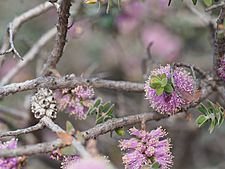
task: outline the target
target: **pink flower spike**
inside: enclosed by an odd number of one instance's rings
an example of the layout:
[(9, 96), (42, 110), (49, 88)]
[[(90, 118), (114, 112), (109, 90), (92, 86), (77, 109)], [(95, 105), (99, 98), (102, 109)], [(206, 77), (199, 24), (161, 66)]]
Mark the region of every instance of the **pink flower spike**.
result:
[[(157, 129), (150, 131), (152, 132), (147, 132), (143, 130), (139, 130), (135, 128), (129, 129), (136, 132), (130, 133), (134, 138), (132, 138), (128, 140), (121, 140), (119, 145), (121, 149), (121, 150), (125, 150), (126, 152), (122, 158), (124, 164), (126, 169), (141, 169), (146, 166), (150, 166), (155, 163), (159, 163), (160, 167), (160, 169), (168, 169), (172, 167), (173, 161), (172, 162), (173, 157), (171, 152), (170, 150), (171, 148), (170, 139), (165, 137), (167, 133), (161, 128), (163, 127), (158, 127)], [(138, 134), (136, 133), (142, 133), (140, 134), (136, 135)]]

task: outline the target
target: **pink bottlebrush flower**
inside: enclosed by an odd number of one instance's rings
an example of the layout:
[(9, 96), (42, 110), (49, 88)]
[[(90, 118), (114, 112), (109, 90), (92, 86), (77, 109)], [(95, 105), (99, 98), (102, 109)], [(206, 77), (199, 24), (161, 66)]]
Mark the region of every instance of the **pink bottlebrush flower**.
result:
[(217, 71), (218, 75), (225, 81), (225, 56), (219, 61), (219, 65)]
[(77, 155), (72, 155), (70, 156), (64, 156), (64, 157), (61, 163), (61, 168), (64, 169), (71, 169), (69, 167), (72, 165), (74, 165), (72, 164), (80, 160), (81, 158)]
[(94, 96), (94, 91), (92, 87), (88, 86), (78, 86), (73, 89), (67, 89), (57, 90), (55, 93), (55, 97), (57, 101), (59, 106), (57, 107), (61, 110), (62, 110), (66, 109), (70, 114), (75, 116), (76, 118), (81, 119), (81, 120), (86, 119), (88, 110), (89, 108), (93, 103), (92, 97)]
[(159, 24), (154, 24), (156, 25), (148, 26), (144, 27), (141, 33), (142, 40), (146, 49), (150, 43), (153, 42), (153, 44), (151, 47), (151, 53), (153, 58), (163, 63), (170, 63), (176, 60), (179, 56), (181, 52), (182, 44), (181, 39), (177, 36), (173, 34), (167, 29), (163, 26)]
[(72, 161), (72, 163), (74, 162), (81, 159), (79, 155), (65, 155), (61, 154), (59, 150), (53, 150), (55, 151), (51, 152), (50, 157), (50, 159), (55, 160), (61, 161), (61, 168), (64, 169), (68, 169), (68, 165), (69, 166)]
[[(20, 162), (19, 157), (13, 157), (9, 158), (0, 158), (0, 168), (3, 169), (17, 169), (19, 168)], [(11, 140), (4, 143), (0, 142), (0, 151), (2, 150), (9, 149), (13, 149), (17, 148), (17, 140), (15, 139), (11, 139)]]
[(59, 150), (56, 150), (52, 151), (50, 155), (50, 159), (55, 160), (63, 161), (64, 157), (60, 152), (59, 154)]
[(99, 158), (86, 158), (82, 159), (73, 161), (70, 162), (66, 169), (91, 169), (89, 168), (94, 169), (110, 169), (110, 167), (107, 161), (103, 159)]
[(170, 115), (175, 113), (179, 111), (183, 106), (187, 106), (191, 102), (187, 102), (185, 97), (181, 94), (186, 93), (190, 95), (193, 95), (195, 91), (195, 82), (192, 76), (190, 76), (188, 72), (182, 68), (175, 67), (174, 69), (173, 76), (174, 84), (170, 84), (173, 86), (173, 90), (169, 94), (164, 91), (161, 95), (157, 95), (156, 90), (151, 87), (150, 88), (151, 79), (155, 76), (159, 76), (165, 74), (168, 81), (171, 81), (171, 76), (170, 65), (164, 66), (166, 67), (161, 66), (158, 69), (151, 71), (151, 73), (148, 80), (146, 81), (145, 85), (146, 99), (148, 99), (151, 107), (158, 112), (163, 113), (161, 114), (166, 114)]
[(128, 140), (121, 140), (119, 145), (122, 151), (123, 150), (127, 150), (122, 159), (126, 169), (140, 169), (146, 166), (153, 165), (154, 163), (158, 163), (160, 165), (160, 169), (168, 169), (172, 166), (173, 162), (172, 160), (173, 158), (172, 154), (170, 151), (171, 148), (170, 139), (164, 137), (168, 134), (160, 127), (156, 129), (151, 131), (152, 132), (147, 132), (143, 130), (139, 130), (135, 128), (132, 128), (128, 131), (130, 131), (130, 135), (134, 137)]
[(89, 99), (92, 97), (93, 97), (94, 93), (94, 92), (93, 88), (86, 86), (77, 86), (75, 89), (71, 90), (73, 94), (74, 93), (78, 98), (84, 99), (82, 100)]

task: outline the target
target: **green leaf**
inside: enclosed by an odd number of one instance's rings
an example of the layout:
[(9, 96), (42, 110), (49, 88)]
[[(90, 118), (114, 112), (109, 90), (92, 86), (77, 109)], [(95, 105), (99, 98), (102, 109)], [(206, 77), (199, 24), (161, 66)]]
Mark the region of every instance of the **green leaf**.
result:
[(215, 125), (212, 121), (209, 128), (210, 135), (212, 133), (215, 127)]
[(197, 4), (197, 0), (192, 0), (193, 4), (196, 5)]
[(166, 82), (168, 82), (167, 78), (163, 78), (161, 81), (161, 86), (164, 87), (169, 83)]
[(101, 98), (98, 98), (95, 102), (93, 106), (94, 107), (98, 107), (102, 101)]
[(63, 155), (73, 155), (77, 153), (76, 148), (72, 145), (68, 146), (65, 147), (60, 149), (60, 153)]
[(152, 165), (152, 169), (159, 169), (160, 168), (160, 164), (158, 162), (154, 162)]
[[(113, 103), (108, 110), (106, 111), (108, 112), (101, 111), (100, 113), (100, 110), (97, 114), (96, 119), (96, 124), (99, 124), (104, 122), (112, 118), (113, 118), (113, 113), (115, 106)], [(102, 107), (101, 109), (103, 109)]]
[(107, 115), (113, 117), (113, 112), (115, 109), (115, 104), (112, 104), (111, 106), (106, 113)]
[(204, 104), (201, 103), (199, 107), (198, 108), (199, 111), (206, 115), (208, 115), (208, 111)]
[(160, 83), (161, 80), (159, 76), (151, 76), (150, 83)]
[(75, 133), (75, 130), (71, 122), (70, 121), (66, 121), (66, 129), (67, 133), (71, 135)]
[(224, 120), (224, 117), (222, 117), (219, 122), (218, 125), (219, 123), (219, 127), (223, 124)]
[(167, 79), (167, 77), (165, 73), (164, 72), (161, 76), (161, 79)]
[(104, 109), (103, 105), (100, 105), (98, 108), (99, 113), (102, 113)]
[(196, 122), (198, 126), (199, 127), (200, 127), (206, 122), (208, 118), (204, 115), (200, 115), (196, 120)]
[(97, 109), (93, 107), (91, 108), (89, 108), (88, 113), (89, 115), (93, 115), (97, 114)]
[(106, 102), (103, 106), (103, 110), (101, 111), (105, 112), (108, 111), (109, 107), (110, 109), (111, 103), (110, 102)]
[[(224, 120), (224, 108), (221, 107), (218, 103), (216, 104), (208, 100), (207, 107), (203, 104), (201, 103), (199, 107), (198, 106), (198, 110), (204, 114), (204, 115), (199, 116), (197, 120), (196, 121), (200, 120), (199, 121), (199, 126), (203, 125), (206, 121), (209, 122), (210, 122), (209, 132), (212, 133), (217, 125), (219, 127), (223, 124)], [(205, 116), (207, 120), (205, 121), (204, 117), (202, 116)]]
[(123, 127), (121, 128), (119, 128), (115, 129), (116, 134), (119, 136), (124, 136), (125, 135), (125, 131)]
[(167, 84), (164, 89), (166, 93), (171, 94), (173, 92), (173, 88), (171, 84)]
[(212, 5), (213, 4), (213, 0), (203, 0), (204, 4), (208, 7)]
[(161, 84), (159, 83), (150, 83), (150, 87), (154, 89), (157, 89), (161, 87)]
[(164, 90), (164, 88), (162, 87), (157, 89), (156, 90), (156, 94), (159, 96), (163, 94)]

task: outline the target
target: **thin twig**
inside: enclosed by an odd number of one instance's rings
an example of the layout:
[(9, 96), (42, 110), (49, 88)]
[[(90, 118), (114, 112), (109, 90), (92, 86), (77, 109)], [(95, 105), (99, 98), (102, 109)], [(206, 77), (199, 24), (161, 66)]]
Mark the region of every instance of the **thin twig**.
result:
[(15, 136), (23, 134), (25, 134), (38, 130), (42, 129), (44, 126), (44, 122), (43, 124), (40, 120), (40, 122), (33, 126), (26, 128), (22, 129), (18, 129), (14, 131), (0, 132), (0, 138), (2, 137), (11, 136)]
[(117, 118), (113, 119), (101, 124), (99, 124), (94, 127), (83, 132), (82, 133), (83, 137), (87, 140), (93, 138), (95, 138), (100, 135), (104, 134), (108, 132), (113, 131), (117, 128), (118, 128), (129, 125), (133, 125), (137, 123), (140, 123), (144, 119), (145, 121), (156, 120), (160, 120), (168, 117), (167, 115), (163, 115), (156, 112), (150, 112), (146, 113), (140, 113), (136, 115), (126, 116), (128, 117)]
[(56, 24), (57, 30), (56, 41), (51, 53), (47, 60), (46, 64), (44, 66), (43, 70), (41, 74), (43, 75), (47, 75), (49, 73), (48, 70), (50, 69), (54, 69), (56, 66), (63, 53), (64, 47), (66, 43), (66, 38), (68, 27), (68, 21), (70, 14), (69, 12), (71, 4), (71, 0), (63, 0), (60, 6), (59, 10), (58, 21), (57, 26)]
[(225, 1), (223, 0), (224, 1), (219, 2), (221, 3), (215, 4), (205, 9), (206, 12), (208, 12), (215, 9), (220, 8), (224, 6), (225, 6)]
[(53, 150), (66, 146), (61, 139), (58, 139), (51, 142), (48, 142), (36, 144), (32, 145), (22, 146), (15, 149), (8, 149), (0, 151), (0, 157), (7, 157), (24, 156), (22, 155), (28, 156), (37, 154), (46, 153), (52, 152)]
[(0, 83), (1, 85), (5, 85), (5, 84), (9, 83), (10, 80), (26, 65), (35, 58), (35, 56), (39, 53), (41, 48), (46, 45), (46, 43), (54, 37), (56, 33), (56, 28), (52, 28), (44, 34), (42, 36), (32, 47), (23, 58), (25, 60), (22, 62), (18, 62), (16, 66), (11, 69), (3, 78)]
[(191, 68), (191, 67), (197, 72), (204, 78), (205, 78), (209, 75), (207, 73), (200, 68), (196, 66), (190, 64), (182, 63), (174, 63), (175, 66), (180, 67)]
[[(60, 133), (61, 132), (66, 133), (66, 131), (61, 128), (61, 127), (54, 123), (51, 119), (46, 116), (41, 119), (41, 120), (45, 125), (47, 127), (51, 130), (56, 133)], [(76, 149), (82, 157), (90, 157), (90, 155), (86, 150), (83, 145), (74, 138), (73, 137), (72, 144)]]
[[(143, 113), (135, 115), (119, 118), (110, 120), (104, 123), (98, 125), (90, 129), (83, 132), (82, 133), (82, 134), (86, 140), (97, 137), (98, 136), (104, 134), (117, 128), (129, 125), (135, 124), (140, 122), (144, 119), (146, 122), (152, 120), (159, 120), (170, 117), (167, 115), (162, 115), (158, 113), (154, 112), (150, 113)], [(21, 147), (11, 150), (2, 150), (0, 153), (0, 157), (9, 157), (25, 155), (30, 155), (43, 153), (47, 153), (59, 148), (63, 147), (68, 145), (63, 144), (62, 140), (58, 139), (52, 142), (44, 143), (29, 146), (25, 146)], [(47, 117), (43, 117), (41, 120), (44, 124), (54, 132), (66, 132), (62, 129), (50, 119)], [(207, 88), (202, 91), (202, 95), (200, 100), (195, 104), (190, 105), (189, 108), (195, 107), (197, 105), (205, 99), (212, 92), (211, 87), (212, 86), (209, 86), (205, 88)], [(80, 146), (81, 146), (80, 153), (84, 153), (83, 156), (89, 155), (82, 146), (81, 144), (74, 139), (72, 143), (76, 148)], [(179, 113), (183, 112), (185, 110), (181, 110)]]
[(210, 16), (206, 15), (206, 14), (201, 12), (191, 4), (187, 2), (185, 4), (190, 11), (194, 14), (203, 22), (205, 26), (207, 26), (211, 24), (215, 26), (215, 22), (212, 20)]
[(45, 2), (29, 10), (14, 18), (13, 21), (8, 24), (8, 26), (6, 34), (5, 33), (3, 44), (0, 50), (1, 60), (3, 59), (5, 54), (11, 52), (12, 52), (18, 56), (20, 58), (22, 58), (18, 52), (17, 51), (14, 45), (14, 41), (15, 35), (18, 30), (22, 24), (37, 16), (38, 16), (44, 13), (50, 9), (54, 7), (54, 5), (49, 2)]
[(48, 76), (50, 77), (39, 77), (35, 79), (31, 80), (28, 80), (24, 82), (18, 83), (14, 83), (4, 86), (0, 87), (0, 96), (4, 96), (15, 93), (23, 91), (31, 90), (40, 87), (55, 89), (60, 88), (73, 87), (80, 84), (86, 84), (91, 85), (96, 88), (105, 88), (112, 89), (120, 91), (135, 92), (143, 92), (144, 90), (144, 84), (142, 83), (138, 83), (126, 81), (121, 81), (105, 80), (93, 78), (89, 79), (84, 79), (79, 77), (71, 76), (65, 76), (60, 78), (56, 77)]

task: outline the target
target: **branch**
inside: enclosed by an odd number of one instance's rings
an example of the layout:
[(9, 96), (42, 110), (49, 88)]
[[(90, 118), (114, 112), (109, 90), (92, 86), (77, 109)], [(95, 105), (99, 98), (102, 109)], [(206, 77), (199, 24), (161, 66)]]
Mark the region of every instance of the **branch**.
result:
[[(150, 112), (146, 113), (143, 113), (120, 118), (113, 119), (101, 124), (97, 125), (96, 126), (92, 128), (82, 132), (82, 134), (86, 140), (93, 138), (95, 138), (98, 136), (114, 130), (117, 128), (129, 125), (134, 125), (134, 124), (142, 122), (143, 120), (147, 122), (148, 121), (154, 120), (157, 121), (163, 119), (168, 118), (171, 116), (161, 114), (156, 112)], [(198, 102), (195, 103), (184, 109), (183, 109), (179, 112), (176, 114), (180, 113), (185, 112), (189, 109), (195, 107), (201, 102), (207, 98), (212, 92), (212, 90), (211, 86), (208, 86), (203, 92), (202, 90), (202, 95)]]
[(39, 52), (42, 47), (46, 45), (47, 42), (55, 36), (56, 32), (56, 28), (53, 28), (51, 29), (43, 35), (42, 36), (32, 47), (23, 58), (25, 60), (22, 62), (18, 62), (16, 66), (11, 69), (9, 73), (5, 75), (1, 81), (1, 85), (5, 85), (5, 84), (9, 83), (10, 80), (26, 65), (35, 58), (35, 57)]
[(3, 44), (0, 51), (0, 55), (2, 55), (2, 56), (1, 60), (3, 58), (5, 54), (12, 52), (20, 58), (22, 58), (19, 53), (16, 49), (14, 45), (14, 41), (15, 35), (18, 30), (22, 24), (31, 19), (42, 14), (55, 6), (49, 2), (45, 2), (33, 8), (14, 18), (13, 21), (8, 24), (7, 33), (5, 34)]
[(206, 72), (203, 71), (203, 70), (196, 66), (191, 65), (193, 64), (178, 63), (174, 63), (174, 65), (178, 67), (183, 67), (191, 69), (189, 68), (193, 67), (193, 69), (197, 72), (204, 78), (206, 78), (208, 76)]
[(147, 113), (143, 113), (120, 118), (116, 118), (111, 120), (108, 120), (107, 122), (99, 124), (92, 128), (82, 132), (82, 134), (86, 141), (87, 140), (93, 138), (95, 138), (100, 135), (104, 134), (108, 132), (113, 131), (117, 128), (118, 128), (129, 125), (133, 125), (137, 123), (139, 123), (144, 120), (146, 121), (155, 120), (160, 120), (168, 117), (167, 115), (163, 115), (156, 112), (149, 112)]
[(213, 5), (205, 9), (206, 12), (208, 12), (215, 9), (220, 8), (224, 6), (225, 6), (225, 1), (221, 1), (220, 3), (216, 4)]
[(41, 143), (33, 145), (23, 146), (19, 147), (15, 149), (8, 149), (0, 151), (0, 157), (7, 157), (24, 156), (22, 155), (28, 156), (36, 154), (52, 152), (54, 150), (63, 147), (67, 146), (64, 144), (63, 143), (61, 139), (57, 139), (57, 140), (50, 142)]
[[(159, 120), (170, 117), (168, 115), (164, 115), (154, 112), (150, 113), (146, 113), (129, 116), (110, 120), (104, 123), (98, 125), (86, 131), (82, 132), (82, 134), (86, 140), (91, 139), (89, 138), (94, 138), (102, 134), (104, 134), (117, 128), (138, 123), (144, 120), (146, 121), (155, 120)], [(26, 155), (30, 155), (42, 153), (47, 153), (59, 148), (67, 146), (60, 140), (58, 139), (54, 141), (46, 143), (37, 144), (35, 145), (25, 146), (11, 150), (4, 150), (0, 152), (0, 157), (9, 157)], [(52, 120), (47, 117), (43, 117), (41, 120), (44, 124), (54, 132), (66, 132), (52, 121)], [(202, 95), (200, 100), (195, 104), (194, 104), (187, 108), (191, 108), (194, 107), (199, 103), (203, 101), (204, 99), (208, 97), (208, 95), (212, 93), (212, 88), (213, 87), (209, 86), (202, 91)], [(78, 148), (80, 153), (83, 153), (83, 156), (88, 156), (88, 155), (86, 151), (79, 142), (77, 142), (74, 138), (72, 144), (77, 148)], [(179, 113), (183, 112), (185, 110), (181, 110)]]
[[(45, 125), (47, 127), (51, 130), (56, 133), (60, 133), (61, 132), (66, 133), (66, 131), (61, 128), (61, 127), (54, 123), (51, 119), (46, 116), (44, 116), (41, 120)], [(72, 144), (76, 149), (82, 157), (90, 157), (90, 155), (85, 149), (81, 143), (79, 142), (74, 138), (73, 137)]]
[(215, 27), (215, 23), (211, 18), (210, 16), (206, 15), (206, 14), (201, 12), (191, 4), (187, 2), (185, 4), (190, 11), (194, 14), (203, 22), (205, 26), (212, 25)]
[[(53, 151), (55, 149), (62, 147), (68, 146), (66, 143), (65, 145), (61, 139), (58, 139), (52, 142), (37, 144), (29, 146), (25, 146), (14, 149), (9, 150), (7, 149), (0, 152), (0, 156), (3, 157), (9, 157), (25, 155), (31, 155), (41, 153), (45, 153)], [(37, 130), (41, 129), (45, 126), (57, 134), (62, 132), (65, 133), (67, 132), (61, 128), (61, 127), (54, 123), (51, 119), (46, 116), (44, 116), (40, 121), (40, 122), (33, 126), (23, 129), (19, 129), (15, 131), (11, 131), (5, 132), (0, 133), (0, 137), (11, 136), (15, 136), (17, 135), (29, 133), (34, 131)], [(86, 151), (82, 144), (73, 138), (72, 143), (71, 143), (77, 150), (82, 157), (90, 157), (89, 153)]]
[(60, 6), (59, 11), (59, 15), (58, 19), (57, 28), (56, 42), (50, 55), (47, 60), (47, 62), (44, 66), (42, 73), (42, 75), (46, 75), (49, 73), (48, 70), (56, 67), (56, 65), (61, 57), (62, 56), (64, 47), (66, 42), (66, 38), (68, 27), (68, 20), (70, 15), (69, 10), (70, 10), (71, 2), (70, 0), (63, 0)]
[(14, 131), (0, 132), (0, 139), (1, 137), (12, 136), (16, 136), (21, 134), (25, 134), (38, 130), (42, 129), (45, 125), (40, 120), (40, 122), (33, 126), (23, 129), (18, 129)]
[(96, 88), (100, 88), (113, 89), (120, 91), (139, 92), (143, 92), (144, 90), (144, 84), (142, 83), (138, 83), (125, 81), (121, 81), (105, 80), (93, 78), (89, 79), (85, 79), (78, 77), (73, 76), (75, 75), (71, 75), (69, 76), (65, 76), (60, 78), (56, 77), (39, 77), (35, 79), (31, 80), (28, 80), (24, 82), (18, 83), (14, 83), (4, 86), (0, 87), (0, 97), (5, 96), (19, 92), (24, 91), (35, 89), (39, 87), (55, 89), (60, 88), (68, 88), (73, 87), (79, 84), (86, 84), (91, 85)]

